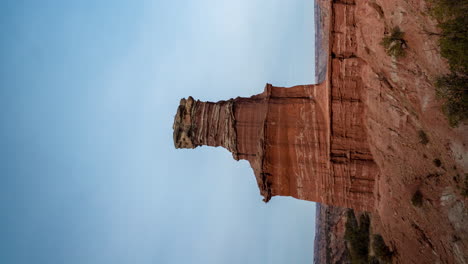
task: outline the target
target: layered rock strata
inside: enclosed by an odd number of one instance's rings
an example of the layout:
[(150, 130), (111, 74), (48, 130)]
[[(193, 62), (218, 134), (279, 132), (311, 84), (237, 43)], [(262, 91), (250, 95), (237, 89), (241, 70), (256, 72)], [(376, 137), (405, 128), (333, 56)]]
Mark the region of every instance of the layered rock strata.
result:
[[(466, 191), (468, 160), (468, 136), (466, 123), (451, 129), (441, 111), (441, 102), (435, 95), (433, 81), (442, 74), (447, 73), (447, 65), (439, 54), (437, 34), (427, 34), (431, 32), (438, 33), (437, 23), (428, 16), (428, 1), (387, 0), (341, 0), (337, 1), (317, 0), (321, 16), (325, 18), (321, 24), (323, 32), (329, 32), (329, 58), (328, 79), (331, 83), (332, 102), (336, 102), (342, 92), (360, 94), (365, 128), (373, 159), (379, 168), (375, 186), (375, 209), (372, 215), (372, 233), (379, 233), (393, 252), (392, 263), (468, 263), (468, 211)], [(387, 55), (381, 44), (382, 38), (395, 27), (399, 27), (405, 33), (404, 38), (407, 44), (405, 57), (397, 59)], [(423, 195), (422, 205), (415, 205), (412, 200), (417, 191)], [(341, 234), (340, 230), (329, 228), (329, 232)], [(354, 109), (346, 108), (352, 112), (359, 112), (357, 104)], [(421, 140), (421, 135), (427, 136), (427, 141)], [(352, 87), (355, 80), (356, 88)]]
[(323, 82), (317, 85), (301, 85), (288, 88), (277, 87), (267, 84), (263, 93), (247, 98), (238, 98), (215, 103), (196, 101), (192, 98), (182, 99), (174, 122), (174, 141), (176, 148), (192, 148), (203, 145), (224, 147), (230, 151), (235, 159), (248, 160), (254, 171), (261, 194), (266, 202), (274, 195), (287, 196), (360, 210), (372, 211), (374, 204), (374, 184), (379, 172), (369, 149), (365, 123), (365, 107), (363, 101), (364, 86), (360, 75), (363, 62), (356, 54), (356, 32), (353, 0), (334, 3), (327, 1), (319, 1), (319, 34), (324, 34), (320, 39), (320, 49), (330, 55), (317, 57), (322, 66), (316, 75), (319, 80), (325, 78)]
[[(325, 82), (319, 85), (301, 85), (288, 88), (277, 87), (267, 84), (263, 93), (247, 98), (238, 98), (214, 103), (195, 100), (191, 97), (181, 100), (174, 122), (174, 143), (176, 148), (193, 148), (203, 145), (227, 148), (233, 155), (234, 159), (248, 160), (253, 169), (261, 194), (267, 203), (274, 195), (291, 196), (300, 199), (363, 210), (371, 210), (373, 205), (373, 196), (374, 178), (378, 172), (367, 145), (365, 131), (362, 126), (361, 103), (358, 91), (352, 90), (350, 94), (343, 91), (347, 86), (340, 83), (335, 84), (337, 92), (330, 91), (330, 82)], [(348, 65), (346, 61), (336, 60), (337, 72)], [(346, 76), (340, 79), (346, 80)]]

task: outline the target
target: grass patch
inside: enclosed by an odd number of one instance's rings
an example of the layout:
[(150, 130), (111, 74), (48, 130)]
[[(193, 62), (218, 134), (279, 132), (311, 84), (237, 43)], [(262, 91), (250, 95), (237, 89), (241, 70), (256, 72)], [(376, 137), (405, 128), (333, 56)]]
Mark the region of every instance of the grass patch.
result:
[(423, 201), (423, 197), (422, 193), (418, 190), (413, 194), (411, 201), (412, 205), (416, 207), (422, 207)]
[(395, 58), (401, 58), (405, 56), (406, 55), (406, 51), (405, 50), (407, 45), (405, 40), (404, 39), (404, 32), (401, 31), (399, 27), (395, 27), (391, 30), (390, 34), (386, 36), (382, 39), (381, 44), (385, 49), (387, 54)]

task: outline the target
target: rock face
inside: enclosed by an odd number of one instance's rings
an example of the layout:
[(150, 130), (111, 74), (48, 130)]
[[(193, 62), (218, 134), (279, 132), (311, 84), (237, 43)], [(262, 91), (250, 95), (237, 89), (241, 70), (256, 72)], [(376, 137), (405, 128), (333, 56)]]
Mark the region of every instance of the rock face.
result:
[[(266, 203), (274, 195), (291, 196), (301, 199), (363, 210), (371, 210), (374, 202), (373, 187), (378, 170), (372, 159), (367, 142), (367, 138), (363, 124), (362, 106), (356, 76), (342, 76), (342, 81), (332, 86), (331, 94), (328, 83), (317, 85), (303, 85), (287, 88), (277, 87), (267, 84), (263, 93), (247, 98), (238, 98), (215, 103), (196, 101), (191, 97), (181, 100), (174, 123), (174, 142), (176, 148), (192, 148), (203, 145), (224, 147), (230, 151), (236, 160), (242, 159), (249, 161), (256, 177), (260, 192)], [(337, 60), (335, 66), (341, 74), (359, 64), (345, 60)]]
[[(394, 252), (393, 263), (468, 263), (468, 213), (466, 190), (468, 163), (468, 136), (466, 123), (451, 129), (440, 110), (441, 103), (435, 96), (433, 81), (438, 75), (446, 73), (448, 68), (438, 52), (437, 37), (426, 32), (438, 32), (435, 22), (427, 14), (426, 1), (404, 0), (347, 0), (335, 1), (317, 0), (322, 17), (329, 18), (321, 23), (323, 32), (330, 32), (329, 49), (331, 57), (330, 74), (332, 84), (341, 81), (341, 76), (349, 76), (354, 69), (359, 72), (364, 114), (364, 124), (373, 158), (379, 168), (375, 189), (375, 210), (372, 214), (372, 232), (381, 234)], [(387, 55), (380, 43), (383, 37), (396, 25), (405, 33), (404, 37), (407, 44), (406, 57), (397, 60)], [(338, 60), (353, 61), (358, 67), (343, 69), (336, 66)], [(415, 206), (411, 201), (417, 190), (422, 194), (422, 205)], [(420, 139), (422, 134), (427, 136), (428, 141)], [(335, 229), (329, 229), (333, 234)], [(340, 63), (345, 66), (350, 64)]]

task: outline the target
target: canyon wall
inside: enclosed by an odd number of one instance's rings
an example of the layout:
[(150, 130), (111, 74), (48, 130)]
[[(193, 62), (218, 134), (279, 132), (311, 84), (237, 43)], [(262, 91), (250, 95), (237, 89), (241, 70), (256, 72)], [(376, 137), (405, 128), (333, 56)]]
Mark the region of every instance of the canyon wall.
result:
[[(329, 48), (331, 60), (329, 71), (332, 84), (332, 97), (337, 98), (336, 92), (359, 93), (363, 101), (362, 110), (364, 118), (363, 127), (367, 132), (367, 138), (373, 159), (379, 168), (374, 191), (375, 197), (375, 210), (372, 214), (372, 232), (381, 234), (392, 250), (394, 263), (468, 263), (468, 212), (467, 205), (468, 134), (466, 123), (452, 129), (441, 111), (441, 101), (436, 98), (433, 82), (439, 75), (447, 73), (448, 66), (439, 54), (436, 23), (428, 14), (427, 1), (407, 0), (376, 1), (353, 0), (327, 1), (317, 0), (318, 4), (324, 17), (330, 18), (328, 26), (324, 21), (322, 31), (326, 32), (328, 27), (330, 33)], [(398, 59), (388, 55), (380, 42), (395, 27), (399, 27), (404, 34), (406, 56)], [(411, 201), (417, 192), (422, 195), (422, 204), (416, 204)], [(349, 80), (340, 84), (342, 76)], [(329, 229), (338, 235), (340, 230)], [(331, 247), (342, 243), (335, 239), (336, 244)], [(359, 72), (352, 77), (354, 71)]]

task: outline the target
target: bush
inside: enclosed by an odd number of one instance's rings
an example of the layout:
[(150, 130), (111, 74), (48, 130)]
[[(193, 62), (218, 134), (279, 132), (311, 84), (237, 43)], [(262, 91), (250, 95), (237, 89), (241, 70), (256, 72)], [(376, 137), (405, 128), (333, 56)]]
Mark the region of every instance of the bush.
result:
[(373, 236), (373, 242), (372, 244), (375, 255), (377, 258), (384, 262), (391, 262), (392, 256), (393, 258), (393, 253), (388, 247), (385, 243), (383, 238), (381, 235), (377, 234)]
[(436, 87), (436, 95), (440, 98), (444, 100), (443, 111), (446, 115), (448, 119), (451, 126), (456, 126), (462, 121), (468, 118), (468, 79), (467, 75), (463, 75), (455, 73), (452, 73), (438, 78), (435, 85)]
[(441, 50), (441, 55), (447, 59), (453, 72), (461, 72), (466, 75), (468, 68), (468, 0), (427, 0), (430, 2), (431, 6), (430, 14), (438, 20), (441, 31), (439, 42)]
[(430, 4), (431, 8), (430, 12), (439, 22), (438, 26), (441, 30), (439, 44), (442, 56), (447, 59), (451, 70), (451, 74), (439, 77), (436, 83), (436, 91), (439, 96), (445, 100), (443, 107), (443, 111), (447, 116), (451, 126), (455, 126), (468, 117), (468, 76), (468, 0), (427, 0)]
[(419, 130), (418, 135), (420, 140), (419, 142), (424, 145), (426, 145), (429, 141), (427, 134), (422, 130)]
[(462, 15), (464, 16), (456, 17), (444, 22), (439, 23), (439, 27), (441, 28), (442, 32), (442, 36), (439, 40), (439, 44), (441, 49), (441, 55), (447, 59), (452, 71), (457, 72), (468, 72), (468, 15)]
[(413, 206), (417, 207), (421, 207), (423, 203), (423, 198), (422, 194), (418, 189), (413, 195), (413, 196), (411, 200), (411, 201), (413, 205)]
[(382, 39), (381, 44), (385, 49), (387, 54), (396, 58), (400, 58), (405, 56), (406, 54), (406, 42), (403, 38), (405, 33), (401, 31), (399, 27), (394, 27), (391, 32), (390, 35), (386, 36)]
[(446, 20), (451, 18), (465, 15), (468, 10), (468, 0), (456, 0), (458, 1), (450, 0), (427, 0), (431, 5), (430, 14), (438, 20), (441, 21)]
[(367, 214), (362, 214), (359, 219), (359, 223), (358, 223), (353, 210), (349, 210), (347, 213), (347, 221), (345, 225), (345, 239), (350, 245), (349, 251), (350, 253), (351, 263), (356, 264), (368, 264), (369, 242), (369, 233), (370, 219)]

